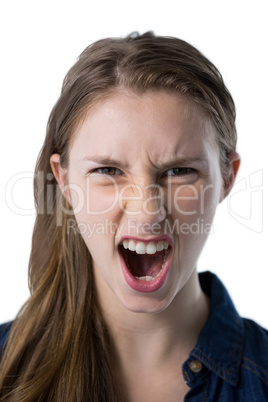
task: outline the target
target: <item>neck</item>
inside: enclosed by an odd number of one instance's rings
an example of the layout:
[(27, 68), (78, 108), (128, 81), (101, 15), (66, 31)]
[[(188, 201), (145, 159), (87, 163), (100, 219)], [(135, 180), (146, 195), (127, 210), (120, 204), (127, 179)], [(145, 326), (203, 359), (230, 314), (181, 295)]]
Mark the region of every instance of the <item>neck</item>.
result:
[(99, 297), (100, 305), (114, 345), (115, 351), (119, 366), (125, 370), (129, 366), (129, 362), (140, 364), (144, 367), (156, 367), (162, 365), (175, 359), (174, 364), (181, 364), (188, 358), (189, 354), (196, 344), (198, 336), (207, 319), (209, 310), (209, 301), (206, 295), (201, 290), (196, 271), (195, 270), (188, 281), (165, 310), (159, 313), (138, 313), (127, 310), (115, 297), (109, 288), (107, 297)]

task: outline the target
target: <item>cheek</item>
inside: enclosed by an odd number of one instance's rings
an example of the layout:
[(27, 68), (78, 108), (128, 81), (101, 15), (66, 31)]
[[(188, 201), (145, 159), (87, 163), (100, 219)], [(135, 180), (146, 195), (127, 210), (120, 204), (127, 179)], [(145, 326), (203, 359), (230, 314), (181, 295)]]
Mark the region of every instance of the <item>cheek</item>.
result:
[[(87, 197), (84, 197), (85, 201), (82, 208), (74, 210), (75, 217), (77, 225), (77, 231), (83, 238), (91, 254), (93, 259), (103, 257), (107, 254), (110, 255), (113, 253), (114, 239), (120, 228), (120, 219), (121, 213), (111, 202), (113, 197), (109, 198), (107, 195), (100, 197), (99, 192), (92, 191), (90, 198), (90, 203)], [(81, 199), (80, 204), (82, 205)]]
[(78, 184), (70, 185), (70, 192), (72, 203), (73, 208), (75, 213), (78, 214), (82, 213), (84, 219), (87, 220), (89, 216), (91, 218), (98, 217), (98, 219), (102, 219), (102, 217), (108, 214), (112, 214), (115, 212), (118, 201), (118, 191), (116, 186), (111, 183), (107, 185), (99, 185), (93, 182), (89, 179), (87, 179)]
[(172, 189), (170, 200), (171, 214), (175, 219), (179, 219), (180, 222), (195, 222), (198, 218), (208, 222), (212, 221), (218, 204), (220, 199), (220, 188), (219, 181), (216, 181), (216, 184), (208, 183), (207, 184), (201, 183), (197, 185), (188, 185), (182, 186)]
[(174, 187), (171, 194), (171, 200), (172, 216), (178, 216), (182, 219), (186, 219), (192, 216), (192, 217), (199, 213), (200, 208), (199, 203), (200, 205), (200, 195), (198, 190), (195, 186), (189, 185)]
[(113, 229), (108, 220), (103, 220), (96, 216), (91, 216), (85, 213), (81, 212), (75, 215), (76, 223), (76, 227), (77, 233), (81, 235), (92, 257), (93, 261), (99, 265), (100, 261), (105, 260), (106, 256), (111, 254), (114, 236), (112, 232)]

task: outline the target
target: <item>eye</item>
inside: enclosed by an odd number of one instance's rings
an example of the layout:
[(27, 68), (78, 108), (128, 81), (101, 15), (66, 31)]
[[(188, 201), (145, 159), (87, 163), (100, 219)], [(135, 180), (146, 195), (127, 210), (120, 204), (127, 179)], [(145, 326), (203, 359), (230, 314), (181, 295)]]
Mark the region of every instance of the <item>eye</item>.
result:
[(114, 175), (118, 175), (122, 174), (122, 171), (120, 169), (113, 167), (100, 167), (102, 168), (98, 168), (93, 171), (101, 174), (113, 176)]
[(194, 169), (186, 167), (178, 167), (170, 169), (165, 172), (165, 176), (183, 176), (188, 174), (193, 173)]

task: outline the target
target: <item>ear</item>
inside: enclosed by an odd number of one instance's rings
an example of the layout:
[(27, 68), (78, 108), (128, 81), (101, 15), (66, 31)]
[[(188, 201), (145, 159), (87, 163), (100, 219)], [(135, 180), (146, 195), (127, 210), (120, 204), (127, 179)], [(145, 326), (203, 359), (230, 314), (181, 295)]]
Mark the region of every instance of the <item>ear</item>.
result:
[(231, 191), (232, 188), (235, 182), (235, 181), (240, 164), (241, 160), (239, 154), (236, 152), (234, 152), (229, 155), (228, 160), (229, 160), (230, 168), (229, 176), (223, 183), (223, 188), (222, 192), (221, 201), (226, 198)]
[(50, 162), (51, 168), (60, 188), (63, 195), (69, 204), (72, 206), (68, 183), (67, 180), (67, 169), (63, 169), (60, 163), (60, 155), (58, 154), (53, 154), (50, 158)]

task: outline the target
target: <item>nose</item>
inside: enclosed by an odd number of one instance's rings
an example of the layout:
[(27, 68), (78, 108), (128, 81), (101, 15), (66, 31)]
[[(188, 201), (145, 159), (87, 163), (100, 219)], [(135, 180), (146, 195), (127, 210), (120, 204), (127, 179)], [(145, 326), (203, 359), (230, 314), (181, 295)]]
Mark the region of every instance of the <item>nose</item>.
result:
[(163, 190), (161, 187), (154, 184), (144, 185), (143, 186), (135, 184), (136, 185), (130, 185), (127, 192), (124, 197), (123, 207), (124, 211), (128, 218), (135, 219), (139, 225), (145, 226), (149, 229), (155, 225), (159, 224), (165, 220), (166, 216), (166, 210), (164, 204), (164, 197)]

